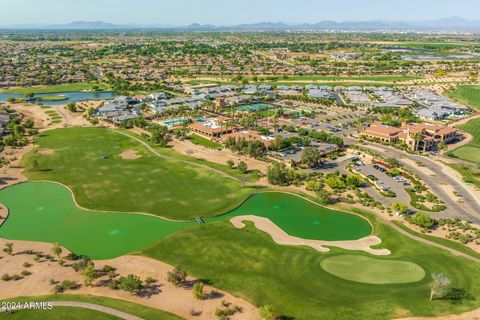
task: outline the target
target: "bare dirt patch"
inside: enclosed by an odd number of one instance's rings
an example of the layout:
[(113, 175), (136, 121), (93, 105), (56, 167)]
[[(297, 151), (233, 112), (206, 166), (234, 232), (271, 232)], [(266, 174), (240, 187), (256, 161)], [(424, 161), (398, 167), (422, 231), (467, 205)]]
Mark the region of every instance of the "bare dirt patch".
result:
[(6, 146), (4, 150), (0, 153), (0, 157), (7, 159), (9, 163), (0, 168), (0, 189), (4, 188), (17, 183), (22, 182), (27, 180), (23, 174), (22, 175), (23, 168), (21, 164), (21, 160), (24, 155), (32, 150), (33, 146), (30, 142), (28, 145), (21, 147), (14, 147)]
[[(177, 287), (167, 281), (167, 274), (173, 267), (160, 261), (140, 256), (124, 256), (109, 260), (94, 261), (97, 271), (105, 265), (109, 265), (115, 268), (118, 275), (125, 276), (131, 273), (139, 276), (144, 281), (148, 276), (158, 280), (156, 283), (149, 285), (136, 296), (121, 290), (113, 290), (107, 287), (108, 276), (104, 275), (96, 279), (90, 288), (83, 285), (83, 276), (72, 269), (70, 260), (62, 266), (56, 261), (50, 261), (42, 257), (38, 261), (34, 260), (35, 254), (22, 253), (25, 249), (52, 255), (51, 251), (52, 245), (47, 243), (24, 241), (11, 241), (0, 238), (0, 247), (4, 247), (6, 243), (13, 243), (13, 255), (3, 255), (2, 263), (0, 263), (0, 274), (7, 274), (12, 275), (19, 274), (23, 270), (27, 270), (32, 273), (20, 280), (0, 281), (0, 299), (7, 299), (22, 296), (34, 296), (51, 294), (53, 286), (50, 282), (51, 279), (60, 282), (70, 280), (82, 285), (76, 290), (66, 290), (66, 294), (87, 294), (108, 297), (130, 301), (139, 304), (173, 313), (185, 319), (216, 319), (215, 310), (220, 307), (223, 300), (242, 308), (242, 312), (231, 317), (232, 320), (259, 320), (255, 307), (244, 300), (236, 297), (207, 285), (204, 291), (207, 295), (207, 299), (201, 300), (195, 299), (192, 293), (191, 287), (197, 280), (191, 277), (187, 277), (187, 284), (183, 287)], [(68, 250), (63, 248), (62, 256), (68, 255)], [(191, 312), (195, 312), (199, 315), (193, 316)], [(25, 262), (32, 266), (25, 267)]]
[(215, 163), (219, 164), (224, 165), (231, 159), (236, 165), (241, 161), (245, 162), (250, 170), (258, 170), (265, 173), (267, 170), (269, 164), (252, 158), (233, 154), (230, 150), (222, 149), (224, 150), (217, 150), (209, 149), (199, 145), (196, 145), (188, 141), (181, 141), (174, 139), (171, 144), (174, 150), (182, 154)]
[(141, 156), (137, 151), (129, 149), (130, 150), (126, 150), (119, 154), (119, 155), (122, 159), (129, 160), (135, 160), (141, 158)]

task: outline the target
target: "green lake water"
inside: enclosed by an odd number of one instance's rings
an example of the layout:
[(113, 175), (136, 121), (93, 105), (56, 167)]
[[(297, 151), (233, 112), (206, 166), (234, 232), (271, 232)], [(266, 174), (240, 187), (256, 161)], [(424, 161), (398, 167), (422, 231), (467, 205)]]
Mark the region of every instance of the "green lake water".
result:
[(337, 211), (322, 207), (294, 195), (276, 192), (266, 192), (253, 195), (244, 203), (236, 209), (224, 215), (210, 219), (209, 220), (224, 220), (235, 216), (248, 215), (254, 215), (268, 218), (279, 227), (290, 235), (306, 239), (323, 240), (331, 241), (340, 240), (356, 240), (369, 235), (372, 231), (371, 226), (367, 220), (355, 215)]
[[(15, 185), (0, 191), (0, 202), (7, 206), (11, 214), (0, 228), (0, 237), (15, 240), (25, 240), (49, 242), (57, 242), (79, 255), (86, 255), (93, 259), (110, 259), (142, 248), (160, 239), (181, 229), (192, 227), (201, 227), (195, 222), (173, 222), (147, 215), (90, 211), (81, 209), (75, 206), (70, 191), (62, 185), (49, 182), (28, 182)], [(302, 238), (322, 240), (354, 240), (371, 234), (371, 226), (367, 221), (357, 216), (335, 211), (316, 205), (296, 196), (283, 193), (260, 193), (253, 196), (238, 208), (224, 215), (207, 220), (210, 223), (240, 215), (256, 215), (268, 218), (289, 234)]]

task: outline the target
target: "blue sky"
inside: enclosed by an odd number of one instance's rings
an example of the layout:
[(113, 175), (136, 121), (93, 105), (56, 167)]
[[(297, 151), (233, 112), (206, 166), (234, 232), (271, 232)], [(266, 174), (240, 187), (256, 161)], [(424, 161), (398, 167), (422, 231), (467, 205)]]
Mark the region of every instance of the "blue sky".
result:
[(78, 20), (89, 21), (101, 20), (106, 22), (169, 25), (186, 25), (194, 22), (227, 25), (267, 21), (272, 22), (316, 22), (324, 20), (425, 20), (456, 16), (472, 19), (480, 19), (480, 0), (474, 0), (236, 0), (232, 1), (228, 0), (0, 0), (1, 19), (0, 25), (25, 24), (38, 23), (59, 24)]

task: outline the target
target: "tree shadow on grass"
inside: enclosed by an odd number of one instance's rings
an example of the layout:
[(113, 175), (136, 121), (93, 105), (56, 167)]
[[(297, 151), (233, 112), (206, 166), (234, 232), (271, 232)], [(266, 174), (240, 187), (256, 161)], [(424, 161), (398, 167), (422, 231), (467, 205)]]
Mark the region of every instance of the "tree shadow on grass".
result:
[(461, 304), (466, 300), (471, 301), (477, 299), (470, 292), (465, 289), (461, 288), (451, 288), (451, 290), (444, 296), (440, 298), (437, 299), (440, 300), (444, 300), (449, 302), (452, 304)]

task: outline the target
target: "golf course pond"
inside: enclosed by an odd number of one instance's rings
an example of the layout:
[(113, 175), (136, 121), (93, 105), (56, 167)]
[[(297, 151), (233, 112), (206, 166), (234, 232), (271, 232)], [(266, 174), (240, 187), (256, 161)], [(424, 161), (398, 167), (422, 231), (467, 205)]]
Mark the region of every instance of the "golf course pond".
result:
[[(57, 242), (79, 255), (86, 255), (93, 259), (109, 259), (138, 250), (181, 229), (196, 227), (202, 227), (196, 222), (179, 222), (167, 220), (150, 215), (92, 211), (80, 208), (75, 203), (69, 189), (60, 184), (52, 182), (25, 182), (0, 190), (0, 201), (9, 209), (9, 216), (0, 228), (0, 237), (13, 240), (24, 240), (48, 242), (53, 243)], [(372, 232), (372, 227), (368, 221), (359, 216), (332, 210), (315, 204), (294, 195), (277, 192), (267, 192), (253, 195), (237, 208), (223, 215), (206, 220), (206, 224), (229, 220), (232, 217), (244, 215), (254, 215), (267, 218), (290, 235), (307, 239), (320, 240), (354, 240), (369, 236)]]
[[(32, 102), (41, 103), (47, 106), (57, 106), (64, 105), (70, 102), (77, 102), (85, 100), (108, 99), (113, 98), (118, 95), (116, 92), (110, 92), (108, 91), (102, 92), (71, 91), (73, 92), (44, 93), (36, 94), (27, 102)], [(24, 99), (27, 97), (23, 94), (7, 93), (0, 93), (0, 102), (5, 102), (9, 98), (17, 98)], [(55, 99), (56, 96), (59, 99)]]

